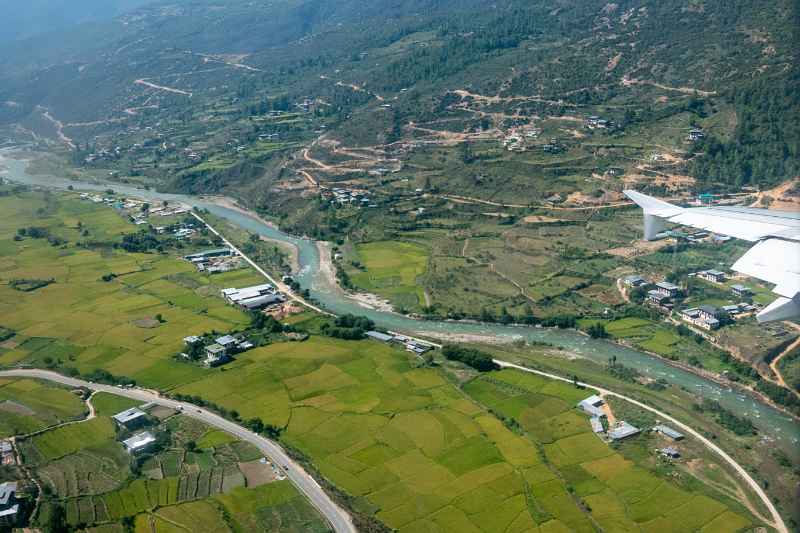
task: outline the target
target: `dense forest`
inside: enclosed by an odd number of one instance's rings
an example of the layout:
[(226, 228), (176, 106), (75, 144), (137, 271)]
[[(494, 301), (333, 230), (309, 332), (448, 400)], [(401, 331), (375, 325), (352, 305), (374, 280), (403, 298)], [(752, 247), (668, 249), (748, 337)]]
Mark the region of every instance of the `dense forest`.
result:
[(728, 92), (725, 97), (736, 108), (737, 124), (732, 139), (726, 140), (710, 137), (701, 142), (697, 148), (704, 154), (693, 163), (692, 173), (701, 180), (741, 186), (746, 185), (772, 185), (800, 175), (800, 123), (797, 119), (800, 115), (800, 70), (794, 68), (788, 77), (763, 79)]

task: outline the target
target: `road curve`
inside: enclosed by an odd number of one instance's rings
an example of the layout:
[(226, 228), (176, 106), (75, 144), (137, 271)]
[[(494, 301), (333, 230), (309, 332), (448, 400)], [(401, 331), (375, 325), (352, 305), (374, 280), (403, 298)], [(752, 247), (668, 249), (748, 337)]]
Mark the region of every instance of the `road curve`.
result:
[(291, 459), (278, 444), (225, 419), (218, 415), (195, 405), (165, 398), (152, 391), (136, 388), (125, 388), (90, 382), (65, 376), (52, 371), (32, 369), (15, 369), (0, 372), (0, 377), (32, 378), (50, 381), (73, 387), (84, 387), (93, 391), (104, 392), (122, 396), (146, 403), (151, 403), (182, 411), (182, 415), (197, 419), (211, 426), (229, 433), (255, 446), (276, 464), (282, 467), (287, 476), (302, 493), (310, 500), (312, 504), (328, 521), (337, 533), (357, 533), (356, 529), (349, 514), (335, 503), (320, 486), (301, 466)]
[[(593, 385), (578, 381), (577, 385), (597, 391), (604, 395), (620, 398), (654, 414), (678, 427), (698, 440), (728, 463), (751, 488), (757, 494), (771, 514), (773, 522), (771, 525), (780, 533), (790, 533), (777, 509), (768, 496), (757, 482), (751, 477), (747, 471), (722, 449), (694, 429), (665, 413), (627, 396)], [(501, 367), (514, 369), (573, 384), (573, 381), (564, 377), (532, 369), (512, 363), (495, 359), (494, 362)]]

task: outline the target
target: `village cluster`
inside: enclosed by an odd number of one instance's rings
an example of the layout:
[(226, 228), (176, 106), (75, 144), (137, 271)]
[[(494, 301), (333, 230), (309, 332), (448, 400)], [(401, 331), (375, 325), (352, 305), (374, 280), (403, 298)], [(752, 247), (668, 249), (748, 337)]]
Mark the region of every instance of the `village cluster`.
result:
[[(727, 319), (739, 319), (751, 315), (760, 309), (759, 305), (746, 302), (720, 307), (705, 305), (679, 310), (679, 318), (687, 323), (708, 331), (719, 329)], [(665, 281), (653, 283), (638, 275), (631, 275), (623, 279), (624, 284), (631, 288), (651, 288), (647, 291), (645, 303), (670, 314), (675, 310), (675, 301), (685, 293), (684, 289), (676, 284)], [(725, 273), (717, 270), (705, 270), (688, 275), (720, 285), (727, 279)], [(746, 298), (752, 295), (752, 289), (740, 284), (736, 284), (730, 287), (731, 293), (737, 297)]]
[[(642, 430), (625, 421), (617, 421), (607, 430), (602, 421), (608, 419), (610, 410), (603, 398), (597, 395), (591, 395), (578, 403), (577, 407), (590, 416), (590, 422), (593, 432), (608, 442), (619, 441), (639, 434)], [(677, 431), (665, 425), (655, 425), (649, 430), (677, 442), (684, 439), (684, 435)], [(655, 450), (661, 455), (675, 460), (681, 456), (679, 450), (672, 445)]]
[(327, 199), (332, 205), (337, 205), (342, 206), (349, 205), (359, 207), (365, 207), (374, 208), (378, 206), (371, 202), (367, 191), (341, 188), (334, 188), (330, 189), (323, 189), (322, 194), (323, 198)]

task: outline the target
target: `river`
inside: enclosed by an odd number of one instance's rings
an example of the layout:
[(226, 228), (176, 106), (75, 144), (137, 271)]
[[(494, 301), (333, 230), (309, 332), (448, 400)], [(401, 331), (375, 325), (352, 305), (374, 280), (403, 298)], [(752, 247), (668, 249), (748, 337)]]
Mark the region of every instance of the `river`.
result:
[(797, 456), (800, 451), (800, 425), (783, 412), (758, 400), (754, 395), (726, 387), (689, 371), (677, 368), (657, 357), (607, 341), (591, 339), (575, 331), (539, 328), (442, 321), (427, 321), (415, 320), (398, 314), (368, 309), (347, 298), (321, 273), (319, 251), (314, 241), (291, 236), (242, 212), (214, 204), (197, 197), (155, 192), (114, 183), (90, 183), (73, 181), (59, 177), (28, 174), (26, 161), (10, 158), (0, 150), (0, 176), (15, 182), (62, 189), (72, 186), (77, 189), (102, 191), (110, 188), (117, 192), (154, 201), (169, 200), (203, 208), (251, 232), (296, 246), (301, 270), (295, 279), (326, 309), (338, 314), (351, 313), (367, 316), (384, 328), (416, 335), (447, 334), (473, 335), (546, 342), (603, 365), (612, 355), (622, 364), (635, 368), (652, 379), (663, 378), (700, 396), (718, 401), (723, 406), (737, 414), (749, 417), (762, 436), (773, 439), (792, 455)]

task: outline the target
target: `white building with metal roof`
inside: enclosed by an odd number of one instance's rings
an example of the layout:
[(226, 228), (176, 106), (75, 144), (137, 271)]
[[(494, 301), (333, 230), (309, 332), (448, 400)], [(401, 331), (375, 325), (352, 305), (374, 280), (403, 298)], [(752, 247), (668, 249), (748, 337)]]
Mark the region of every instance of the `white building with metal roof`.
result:
[(146, 450), (154, 444), (157, 439), (152, 433), (146, 431), (137, 434), (127, 439), (122, 441), (122, 443), (128, 453), (133, 454), (139, 453)]

